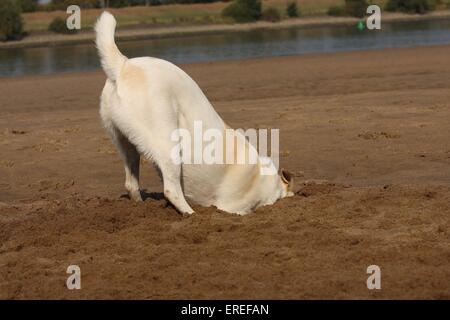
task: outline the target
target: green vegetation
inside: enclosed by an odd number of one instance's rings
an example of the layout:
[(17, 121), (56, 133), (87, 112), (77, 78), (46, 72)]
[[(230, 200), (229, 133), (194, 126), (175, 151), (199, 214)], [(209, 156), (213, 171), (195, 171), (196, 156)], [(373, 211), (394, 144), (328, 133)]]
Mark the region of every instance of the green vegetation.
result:
[(435, 10), (437, 4), (435, 0), (389, 0), (385, 8), (388, 11), (398, 11), (402, 12), (411, 13), (424, 14), (431, 10)]
[(33, 12), (37, 11), (38, 7), (38, 0), (17, 0), (17, 2), (23, 12)]
[[(51, 0), (53, 1), (47, 4), (39, 6), (39, 10), (51, 11), (58, 10), (66, 10), (66, 8), (70, 5), (77, 5), (81, 7), (82, 8), (98, 8), (100, 4), (100, 1), (94, 0)], [(111, 4), (114, 0), (110, 0)]]
[(273, 22), (278, 22), (281, 20), (281, 16), (279, 11), (275, 8), (273, 7), (269, 7), (265, 9), (264, 9), (261, 16), (261, 19), (266, 21)]
[(346, 14), (345, 8), (342, 6), (330, 6), (327, 12), (328, 15), (333, 16), (345, 16)]
[(365, 16), (368, 5), (367, 1), (365, 0), (345, 0), (345, 10), (348, 15), (355, 17), (361, 18)]
[[(232, 17), (223, 15), (224, 9), (235, 2), (224, 2), (181, 4), (167, 4), (165, 0), (164, 5), (136, 6), (134, 4), (143, 4), (142, 0), (128, 0), (132, 6), (118, 9), (110, 9), (116, 18), (120, 29), (135, 26), (147, 26), (151, 27), (155, 25), (162, 26), (198, 25), (230, 23), (235, 21)], [(263, 8), (273, 7), (278, 10), (282, 19), (289, 18), (288, 7), (294, 9), (296, 3), (298, 14), (304, 17), (326, 15), (347, 16), (345, 0), (264, 0)], [(55, 17), (67, 18), (66, 6), (57, 11), (43, 11), (42, 5), (38, 5), (38, 12), (26, 12), (22, 13), (25, 30), (30, 33), (48, 30), (49, 24)], [(103, 9), (92, 7), (101, 3), (96, 0), (74, 0), (66, 0), (70, 3), (79, 4), (82, 8), (81, 30), (91, 29)], [(444, 9), (449, 8), (450, 0), (438, 0), (436, 9)], [(383, 8), (390, 0), (366, 0), (370, 4), (376, 4)], [(54, 5), (62, 5), (65, 0), (56, 0)], [(149, 0), (149, 4), (157, 4), (161, 0)], [(197, 2), (207, 2), (212, 0), (186, 0)], [(255, 21), (256, 17), (250, 17), (249, 21)], [(170, 0), (174, 2), (182, 2), (185, 0)], [(111, 5), (119, 4), (109, 0)], [(17, 2), (30, 0), (13, 0)], [(0, 0), (1, 5), (6, 1)], [(290, 9), (289, 13), (296, 11)], [(261, 18), (260, 13), (257, 19)]]
[(299, 12), (298, 7), (296, 2), (295, 1), (288, 4), (286, 10), (287, 16), (292, 18), (293, 17), (297, 17), (299, 16)]
[(234, 21), (239, 23), (248, 22), (253, 22), (258, 20), (261, 16), (261, 0), (234, 0), (231, 4), (223, 9), (222, 14), (224, 17), (233, 19)]
[(20, 38), (23, 34), (23, 26), (21, 14), (21, 9), (19, 5), (15, 2), (11, 0), (2, 0), (0, 3), (0, 41), (12, 40)]
[(345, 0), (345, 5), (343, 6), (334, 6), (330, 7), (327, 13), (332, 16), (351, 16), (361, 18), (365, 16), (368, 5), (367, 1), (365, 0)]
[(56, 33), (67, 34), (72, 34), (76, 33), (76, 32), (75, 28), (74, 30), (68, 29), (66, 24), (66, 20), (60, 17), (55, 17), (51, 22), (48, 27), (48, 30)]
[[(184, 4), (201, 3), (205, 3), (218, 2), (223, 0), (103, 0), (105, 7), (112, 8), (121, 8), (135, 6), (145, 6), (143, 5), (154, 6), (163, 4)], [(36, 7), (33, 11), (40, 10), (47, 11), (64, 10), (70, 5), (77, 5), (84, 9), (95, 8), (102, 8), (102, 1), (98, 0), (53, 0), (52, 2), (44, 5), (36, 5)], [(16, 1), (33, 2), (37, 2), (37, 0), (18, 0)]]

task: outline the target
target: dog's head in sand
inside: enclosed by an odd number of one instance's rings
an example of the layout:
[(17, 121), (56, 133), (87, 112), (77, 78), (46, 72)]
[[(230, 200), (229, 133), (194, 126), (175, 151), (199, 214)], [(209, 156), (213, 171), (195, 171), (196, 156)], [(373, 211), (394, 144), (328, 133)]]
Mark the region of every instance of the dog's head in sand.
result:
[(283, 189), (284, 191), (282, 197), (289, 197), (294, 196), (294, 190), (293, 192), (294, 186), (294, 179), (293, 175), (289, 171), (282, 169), (280, 174), (280, 178), (283, 184)]

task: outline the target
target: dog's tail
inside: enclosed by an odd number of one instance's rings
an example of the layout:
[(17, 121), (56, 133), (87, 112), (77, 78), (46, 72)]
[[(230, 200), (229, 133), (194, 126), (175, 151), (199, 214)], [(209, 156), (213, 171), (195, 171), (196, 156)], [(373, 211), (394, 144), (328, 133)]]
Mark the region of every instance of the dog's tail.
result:
[(96, 39), (96, 44), (103, 69), (107, 76), (112, 81), (116, 81), (117, 78), (123, 65), (127, 59), (119, 50), (115, 44), (114, 37), (116, 25), (116, 21), (113, 15), (106, 11), (101, 14), (95, 25)]

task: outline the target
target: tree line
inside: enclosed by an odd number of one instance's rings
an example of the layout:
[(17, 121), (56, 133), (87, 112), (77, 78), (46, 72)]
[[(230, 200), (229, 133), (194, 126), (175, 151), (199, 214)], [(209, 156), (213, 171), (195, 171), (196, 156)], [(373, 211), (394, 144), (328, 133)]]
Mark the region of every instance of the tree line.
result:
[(107, 7), (118, 8), (132, 6), (146, 6), (166, 4), (172, 4), (179, 3), (177, 4), (200, 3), (208, 3), (222, 1), (226, 2), (228, 0), (54, 0), (46, 4), (40, 4), (38, 0), (15, 0), (16, 4), (21, 8), (22, 12), (46, 11), (61, 10), (65, 10), (70, 5), (77, 5), (83, 8), (109, 8)]

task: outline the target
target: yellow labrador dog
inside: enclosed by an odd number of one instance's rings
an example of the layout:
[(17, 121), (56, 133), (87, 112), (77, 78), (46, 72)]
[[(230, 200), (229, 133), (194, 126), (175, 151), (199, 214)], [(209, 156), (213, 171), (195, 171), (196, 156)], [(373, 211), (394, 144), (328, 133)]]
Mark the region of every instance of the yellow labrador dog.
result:
[[(125, 166), (125, 187), (132, 199), (138, 201), (142, 200), (139, 188), (139, 171), (140, 155), (152, 160), (160, 170), (164, 186), (164, 195), (181, 213), (190, 214), (194, 212), (186, 199), (204, 206), (214, 206), (229, 213), (246, 214), (261, 206), (272, 204), (280, 198), (292, 195), (293, 178), (283, 170), (280, 176), (275, 168), (274, 174), (264, 173), (261, 169), (264, 158), (257, 156), (255, 162), (213, 164), (207, 163), (188, 163), (177, 161), (176, 150), (180, 153), (190, 154), (189, 147), (182, 147), (175, 138), (180, 135), (180, 130), (195, 135), (195, 124), (201, 123), (204, 130), (212, 129), (225, 135), (225, 131), (230, 129), (216, 112), (197, 84), (183, 71), (171, 63), (164, 60), (148, 57), (128, 59), (117, 48), (114, 38), (116, 23), (115, 18), (109, 12), (103, 12), (95, 25), (96, 42), (102, 65), (107, 78), (101, 97), (100, 114), (104, 125), (123, 158)], [(254, 148), (239, 131), (234, 137), (237, 142), (241, 142), (245, 150), (254, 152)], [(237, 147), (224, 145), (223, 150), (227, 157), (236, 159)], [(273, 167), (273, 163), (268, 164)]]

